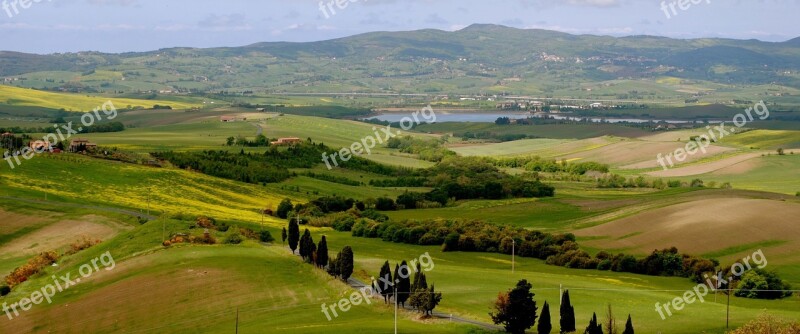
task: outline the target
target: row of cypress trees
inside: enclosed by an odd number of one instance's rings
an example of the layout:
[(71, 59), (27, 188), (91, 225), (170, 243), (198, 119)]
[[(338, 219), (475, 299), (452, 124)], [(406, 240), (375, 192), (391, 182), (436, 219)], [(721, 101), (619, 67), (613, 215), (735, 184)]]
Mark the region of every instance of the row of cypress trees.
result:
[[(532, 291), (532, 284), (523, 279), (513, 288), (505, 293), (500, 293), (493, 307), (494, 312), (490, 313), (494, 323), (505, 327), (506, 332), (517, 334), (523, 334), (527, 330), (535, 325), (538, 317), (538, 325), (536, 329), (538, 334), (550, 334), (553, 329), (550, 311), (550, 306), (545, 300), (540, 316), (537, 317), (537, 309), (536, 301), (532, 298), (536, 295)], [(561, 296), (559, 327), (560, 334), (577, 332), (575, 320), (574, 308), (571, 304), (569, 292), (567, 289)], [(604, 324), (599, 323), (595, 312), (584, 332), (586, 334), (604, 334), (603, 325), (610, 334), (618, 334), (610, 305), (608, 311), (608, 321)], [(631, 317), (629, 314), (623, 334), (634, 334)]]

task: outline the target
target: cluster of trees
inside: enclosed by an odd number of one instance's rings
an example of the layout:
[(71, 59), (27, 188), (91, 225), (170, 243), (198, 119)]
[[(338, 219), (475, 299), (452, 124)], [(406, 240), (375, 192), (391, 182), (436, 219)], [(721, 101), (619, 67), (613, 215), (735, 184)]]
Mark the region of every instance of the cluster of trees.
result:
[(226, 146), (231, 146), (254, 147), (270, 147), (270, 139), (263, 135), (259, 134), (251, 141), (246, 138), (247, 137), (241, 136), (235, 137), (231, 136), (226, 139)]
[[(418, 245), (441, 245), (443, 251), (487, 252), (509, 254), (514, 250), (517, 256), (537, 258), (546, 261), (547, 264), (577, 269), (590, 269), (619, 272), (627, 272), (655, 276), (672, 276), (689, 278), (698, 283), (704, 282), (704, 275), (712, 276), (719, 264), (717, 260), (703, 258), (681, 253), (674, 247), (668, 249), (656, 250), (646, 257), (638, 259), (634, 256), (621, 253), (614, 255), (601, 250), (594, 258), (588, 252), (581, 250), (573, 234), (553, 234), (506, 226), (499, 226), (475, 220), (447, 220), (443, 219), (419, 221), (413, 220), (398, 222), (385, 220), (379, 221), (349, 216), (348, 220), (352, 223), (351, 234), (356, 237), (379, 238), (383, 241)], [(752, 275), (745, 287), (750, 290), (761, 289), (752, 287), (764, 286), (764, 281), (775, 283), (767, 285), (778, 290), (790, 290), (774, 273), (759, 272), (759, 276)], [(765, 294), (756, 294), (742, 290), (741, 295), (752, 295), (758, 298), (770, 298)]]
[(494, 158), (485, 158), (487, 162), (491, 163), (495, 166), (513, 168), (522, 168), (528, 171), (535, 172), (560, 173), (566, 173), (574, 175), (583, 175), (591, 171), (606, 173), (610, 170), (608, 165), (594, 162), (585, 162), (571, 163), (565, 160), (559, 161), (552, 159), (544, 159), (537, 156), (531, 157)]
[[(735, 285), (735, 295), (741, 297), (759, 299), (777, 299), (789, 297), (793, 294), (791, 285), (780, 278), (776, 273), (760, 269), (754, 269), (747, 272), (740, 278), (733, 275), (734, 279), (727, 284)], [(732, 276), (723, 276), (727, 278)]]
[[(91, 126), (85, 127), (83, 128), (82, 133), (101, 133), (120, 132), (124, 131), (125, 127), (123, 123), (119, 122), (101, 122), (103, 123), (98, 123)], [(45, 133), (52, 131), (50, 128), (48, 131), (44, 132)]]
[(319, 244), (315, 244), (309, 230), (305, 229), (304, 233), (300, 237), (299, 224), (294, 220), (290, 220), (287, 228), (282, 229), (282, 242), (288, 241), (289, 246), (293, 253), (299, 248), (299, 254), (305, 262), (315, 265), (317, 268), (324, 269), (332, 276), (346, 281), (352, 275), (354, 267), (354, 256), (351, 246), (346, 246), (334, 257), (330, 258), (328, 249), (326, 236), (322, 236)]
[(371, 282), (373, 291), (380, 293), (386, 304), (395, 297), (395, 302), (403, 307), (408, 303), (412, 308), (427, 316), (439, 305), (442, 299), (442, 294), (435, 292), (435, 288), (432, 283), (429, 288), (427, 281), (427, 277), (418, 262), (414, 270), (413, 282), (409, 276), (412, 270), (404, 259), (400, 264), (396, 264), (393, 276), (388, 259), (381, 267), (379, 275), (379, 280)]
[[(676, 180), (671, 180), (665, 181), (661, 179), (647, 180), (642, 176), (626, 178), (623, 176), (615, 174), (606, 174), (596, 179), (597, 188), (649, 188), (660, 189), (686, 187), (697, 188), (702, 188), (706, 186), (703, 181), (699, 179), (695, 179), (687, 183)], [(731, 188), (731, 184), (726, 182), (721, 185), (721, 188), (727, 189)]]
[[(125, 130), (125, 127), (123, 123), (114, 121), (115, 122), (100, 122), (87, 127), (82, 127), (81, 133), (97, 133), (120, 132)], [(26, 134), (27, 133), (50, 133), (54, 131), (54, 128), (50, 127), (27, 127), (27, 128), (15, 126), (13, 127), (0, 128), (0, 133), (7, 133), (5, 132)], [(59, 118), (53, 123), (66, 125), (67, 122), (62, 119), (64, 118)]]
[(420, 198), (403, 200), (413, 206), (404, 208), (415, 208), (420, 201), (437, 202), (445, 206), (449, 200), (476, 199), (481, 198), (490, 199), (543, 197), (551, 197), (555, 195), (555, 188), (536, 180), (532, 180), (517, 176), (513, 176), (503, 172), (486, 159), (476, 158), (453, 157), (444, 159), (434, 167), (416, 172), (416, 174), (390, 181), (383, 181), (371, 182), (372, 185), (381, 186), (388, 186), (417, 187), (422, 186), (435, 188)]
[(396, 137), (390, 138), (387, 142), (387, 147), (393, 149), (397, 149), (404, 153), (414, 154), (418, 156), (420, 159), (433, 162), (439, 162), (446, 157), (456, 156), (456, 153), (443, 147), (441, 142), (434, 140), (427, 140), (419, 139), (409, 136), (402, 137)]
[[(541, 313), (537, 316), (538, 307), (534, 298), (535, 294), (531, 291), (533, 286), (528, 281), (523, 279), (518, 282), (514, 288), (504, 293), (500, 292), (493, 306), (493, 312), (489, 313), (494, 323), (503, 326), (508, 333), (523, 334), (535, 325), (538, 317), (538, 325), (535, 331), (539, 334), (550, 334), (553, 329), (549, 304), (545, 301)], [(571, 304), (569, 291), (565, 290), (561, 297), (559, 328), (559, 333), (573, 333), (577, 332), (574, 308)], [(598, 322), (595, 312), (584, 332), (586, 334), (603, 334), (605, 329), (607, 333), (612, 334), (618, 333), (615, 317), (609, 304), (607, 311), (606, 320), (603, 324)], [(635, 334), (630, 314), (624, 328), (623, 334)]]
[[(323, 144), (317, 144), (308, 141), (295, 145), (284, 147), (271, 146), (262, 154), (246, 153), (242, 150), (239, 154), (226, 151), (177, 152), (170, 151), (150, 153), (155, 158), (168, 161), (180, 168), (198, 171), (210, 175), (248, 183), (271, 183), (280, 182), (295, 176), (289, 169), (300, 168), (310, 168), (322, 163), (321, 157), (323, 153), (331, 154), (335, 152)], [(390, 176), (404, 176), (411, 173), (411, 169), (384, 165), (359, 157), (352, 157), (348, 162), (340, 162), (340, 166), (349, 169)]]
[(475, 139), (494, 140), (502, 142), (506, 142), (519, 140), (529, 138), (536, 138), (538, 137), (524, 134), (508, 134), (498, 133), (486, 131), (476, 132), (467, 131), (458, 135), (464, 139)]

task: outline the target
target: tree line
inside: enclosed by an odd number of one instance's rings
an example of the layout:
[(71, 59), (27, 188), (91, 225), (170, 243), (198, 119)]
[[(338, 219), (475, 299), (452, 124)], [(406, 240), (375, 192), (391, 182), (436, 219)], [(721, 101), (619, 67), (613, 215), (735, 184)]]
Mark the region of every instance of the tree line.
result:
[(281, 234), (282, 242), (287, 242), (293, 254), (299, 249), (299, 254), (305, 262), (316, 266), (317, 268), (325, 270), (329, 275), (347, 282), (353, 272), (354, 264), (354, 255), (351, 246), (346, 246), (334, 257), (330, 257), (328, 249), (326, 236), (322, 236), (319, 244), (315, 244), (312, 236), (308, 228), (300, 235), (299, 225), (295, 220), (291, 220), (288, 225), (288, 229), (284, 227)]
[[(550, 334), (553, 330), (549, 303), (545, 302), (541, 311), (537, 316), (537, 303), (534, 299), (535, 294), (531, 291), (533, 285), (523, 278), (509, 292), (500, 292), (492, 307), (493, 312), (489, 313), (494, 323), (503, 326), (507, 333), (523, 334), (537, 323), (536, 334)], [(577, 333), (574, 308), (571, 304), (569, 290), (562, 292), (559, 313), (559, 333)], [(603, 323), (599, 323), (595, 312), (584, 331), (585, 334), (603, 334), (605, 329), (606, 333), (611, 334), (619, 333), (617, 323), (610, 304), (607, 309), (606, 318)], [(629, 314), (622, 334), (635, 334), (631, 316)]]

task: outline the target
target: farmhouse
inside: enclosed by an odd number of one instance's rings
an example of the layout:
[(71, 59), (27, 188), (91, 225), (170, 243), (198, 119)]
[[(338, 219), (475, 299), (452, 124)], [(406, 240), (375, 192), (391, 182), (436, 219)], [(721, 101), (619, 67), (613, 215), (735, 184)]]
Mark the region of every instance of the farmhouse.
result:
[(73, 140), (72, 140), (69, 147), (69, 152), (79, 152), (85, 150), (92, 150), (96, 148), (97, 148), (97, 144), (93, 143), (92, 143), (87, 139), (78, 138)]
[(288, 138), (280, 138), (277, 140), (270, 143), (272, 145), (276, 145), (280, 146), (287, 145), (291, 145), (300, 143), (303, 141), (299, 138), (294, 137), (290, 137)]
[(48, 151), (55, 152), (55, 150), (52, 145), (48, 142), (40, 140), (36, 140), (38, 141), (32, 141), (29, 143), (29, 147), (36, 152), (41, 152)]

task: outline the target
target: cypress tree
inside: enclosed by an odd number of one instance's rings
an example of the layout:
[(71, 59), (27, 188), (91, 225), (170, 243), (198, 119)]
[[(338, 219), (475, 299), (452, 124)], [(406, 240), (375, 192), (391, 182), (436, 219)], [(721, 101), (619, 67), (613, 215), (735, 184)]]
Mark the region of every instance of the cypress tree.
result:
[(293, 253), (294, 254), (299, 242), (300, 236), (299, 226), (296, 221), (293, 220), (289, 222), (288, 236), (288, 240), (289, 246)]
[(286, 227), (283, 227), (281, 233), (282, 243), (286, 244), (285, 243), (287, 239), (287, 232)]
[(544, 305), (541, 312), (537, 329), (537, 334), (550, 334), (552, 330), (552, 326), (551, 321), (549, 304), (545, 301)]
[(305, 230), (299, 241), (299, 253), (301, 257), (305, 260), (309, 255), (308, 244), (308, 238), (310, 238), (310, 233), (308, 229), (305, 229)]
[(625, 327), (623, 334), (634, 334), (634, 329), (632, 324), (632, 320), (630, 314), (629, 314)]
[(317, 248), (317, 252), (316, 265), (321, 268), (324, 268), (328, 263), (328, 251), (326, 237), (323, 234)]
[(560, 312), (560, 334), (574, 332), (576, 331), (575, 324), (575, 320), (574, 309), (570, 301), (569, 291), (566, 289), (562, 297)]
[(393, 295), (393, 285), (394, 283), (389, 262), (387, 260), (381, 268), (378, 281), (377, 279), (377, 291), (378, 289), (383, 297), (384, 297), (385, 303), (388, 303), (388, 298), (391, 298)]
[[(401, 262), (399, 273), (405, 273), (406, 275), (399, 274), (399, 281), (397, 284), (397, 294), (398, 292), (397, 301), (405, 308), (405, 302), (410, 298), (411, 288), (411, 281), (410, 272), (411, 270), (408, 266), (405, 260)], [(398, 277), (398, 273), (396, 273), (395, 278), (397, 281)]]
[(347, 281), (353, 272), (354, 264), (354, 255), (351, 247), (346, 245), (340, 253), (341, 255), (337, 257), (338, 261), (337, 265), (339, 269), (339, 273), (342, 280)]
[(593, 316), (590, 322), (585, 331), (585, 334), (603, 334), (602, 326), (598, 324), (597, 320), (596, 313), (593, 313)]

